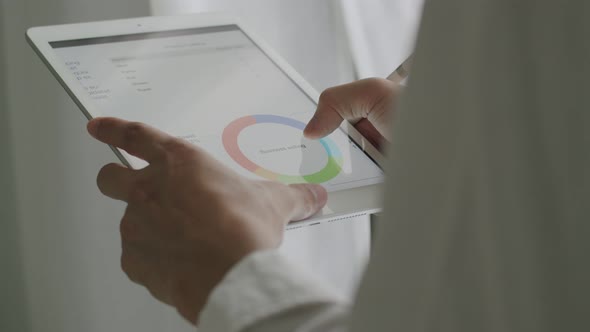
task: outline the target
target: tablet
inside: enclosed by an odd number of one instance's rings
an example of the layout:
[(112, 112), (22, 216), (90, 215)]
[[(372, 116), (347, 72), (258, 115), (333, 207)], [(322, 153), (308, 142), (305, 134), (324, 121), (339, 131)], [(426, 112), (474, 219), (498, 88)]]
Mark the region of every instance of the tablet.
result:
[[(303, 129), (316, 110), (319, 94), (272, 49), (235, 18), (217, 14), (201, 14), (172, 17), (155, 17), (32, 28), (27, 33), (28, 41), (89, 120), (94, 117), (110, 116), (142, 122), (199, 146), (233, 170), (246, 177), (286, 183), (319, 183), (329, 191), (329, 200), (324, 210), (305, 222), (292, 224), (292, 228), (346, 220), (350, 217), (379, 211), (380, 184), (383, 180), (382, 155), (350, 125), (346, 123), (328, 137), (318, 140), (309, 140), (303, 137)], [(112, 148), (120, 160), (128, 166), (137, 169), (148, 164), (120, 150)]]

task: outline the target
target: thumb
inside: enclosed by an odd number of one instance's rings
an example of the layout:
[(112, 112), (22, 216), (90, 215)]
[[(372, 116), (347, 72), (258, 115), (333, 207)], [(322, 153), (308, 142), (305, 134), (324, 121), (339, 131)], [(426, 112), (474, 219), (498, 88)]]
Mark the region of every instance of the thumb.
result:
[(327, 89), (321, 95), (318, 104), (317, 111), (304, 130), (304, 134), (307, 138), (316, 139), (324, 137), (337, 129), (344, 120), (355, 122), (366, 117), (378, 131), (384, 136), (388, 133), (385, 132), (386, 127), (389, 123), (385, 121), (383, 114), (389, 111), (388, 106), (392, 101), (394, 94), (395, 84), (389, 80), (375, 78), (361, 80)]
[(314, 215), (322, 209), (326, 205), (328, 196), (326, 190), (321, 185), (313, 184), (294, 184), (286, 187), (286, 188), (289, 193), (287, 196), (290, 201), (291, 212), (290, 217), (290, 221), (298, 221), (306, 219)]

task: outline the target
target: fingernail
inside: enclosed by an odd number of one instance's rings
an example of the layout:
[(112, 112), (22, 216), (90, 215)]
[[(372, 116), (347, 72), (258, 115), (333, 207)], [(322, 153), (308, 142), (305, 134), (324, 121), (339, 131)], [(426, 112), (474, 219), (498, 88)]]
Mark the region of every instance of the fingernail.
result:
[(313, 138), (315, 137), (314, 132), (315, 131), (317, 130), (316, 125), (315, 118), (316, 117), (312, 118), (304, 129), (303, 133), (305, 137), (309, 138)]
[(94, 137), (96, 137), (98, 132), (99, 122), (98, 120), (91, 120), (87, 125), (87, 131)]

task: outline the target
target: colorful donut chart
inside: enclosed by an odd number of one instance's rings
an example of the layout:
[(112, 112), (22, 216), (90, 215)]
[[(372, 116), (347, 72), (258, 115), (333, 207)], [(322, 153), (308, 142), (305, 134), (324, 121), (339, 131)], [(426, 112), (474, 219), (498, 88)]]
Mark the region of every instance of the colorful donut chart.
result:
[(325, 167), (318, 172), (306, 175), (290, 175), (277, 173), (264, 168), (256, 164), (246, 157), (239, 147), (238, 140), (239, 135), (243, 129), (256, 124), (269, 123), (283, 125), (295, 128), (303, 131), (305, 127), (304, 123), (287, 117), (272, 115), (251, 115), (239, 118), (230, 123), (224, 130), (222, 137), (223, 144), (225, 149), (231, 158), (245, 169), (251, 172), (269, 180), (278, 181), (286, 184), (301, 183), (324, 183), (334, 178), (340, 173), (343, 162), (343, 158), (341, 152), (332, 140), (328, 138), (324, 138), (319, 141), (321, 143), (328, 155), (328, 161)]

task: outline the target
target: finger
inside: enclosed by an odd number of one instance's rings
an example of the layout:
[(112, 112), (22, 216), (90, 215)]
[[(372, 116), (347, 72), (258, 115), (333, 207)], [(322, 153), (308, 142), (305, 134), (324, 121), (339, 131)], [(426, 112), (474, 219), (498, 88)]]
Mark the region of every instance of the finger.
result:
[(122, 241), (122, 252), (120, 262), (122, 270), (132, 282), (139, 284), (146, 287), (153, 297), (172, 306), (173, 302), (169, 294), (169, 290), (166, 286), (167, 284), (162, 272), (165, 272), (165, 267), (162, 267), (161, 250), (151, 248), (140, 245), (132, 244)]
[(112, 163), (103, 167), (99, 172), (97, 179), (97, 184), (99, 189), (104, 195), (117, 200), (127, 201), (132, 187), (138, 176), (138, 172), (119, 164)]
[(149, 270), (144, 262), (146, 257), (140, 253), (140, 249), (123, 241), (122, 244), (122, 251), (120, 261), (122, 271), (123, 271), (132, 282), (142, 285), (145, 285), (148, 279)]
[(172, 137), (154, 128), (138, 122), (131, 122), (116, 118), (97, 118), (90, 121), (87, 126), (88, 131), (93, 137), (102, 142), (122, 149), (133, 155), (150, 162), (159, 158), (163, 155), (164, 151), (161, 145)]
[(388, 124), (382, 123), (378, 123), (383, 112), (387, 111), (385, 108), (394, 94), (395, 84), (385, 79), (374, 79), (366, 79), (328, 89), (323, 92), (318, 103), (318, 107), (314, 116), (310, 121), (304, 131), (305, 136), (312, 139), (320, 138), (329, 134), (339, 127), (343, 120), (354, 122), (364, 118), (369, 119), (379, 132)]
[[(304, 136), (310, 139), (317, 139), (322, 138), (328, 135), (338, 128), (345, 119), (350, 118), (352, 121), (352, 115), (348, 116), (349, 112), (342, 110), (340, 106), (335, 105), (336, 101), (328, 101), (328, 98), (332, 99), (337, 97), (326, 97), (326, 92), (323, 93), (318, 104), (318, 107), (314, 115), (304, 130)], [(332, 93), (336, 95), (336, 92)]]
[(285, 205), (289, 206), (290, 215), (289, 221), (295, 221), (304, 220), (318, 213), (326, 204), (328, 196), (326, 190), (321, 185), (313, 184), (296, 184), (285, 187), (287, 192), (285, 195), (280, 195), (280, 199), (285, 200)]

